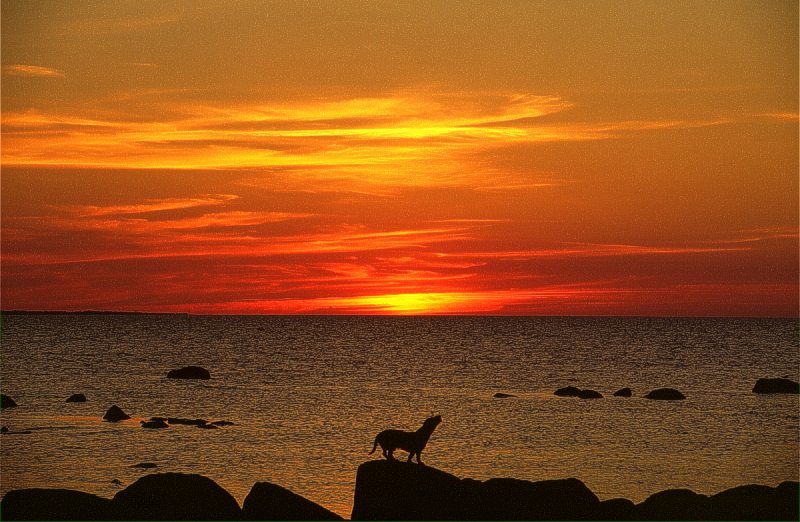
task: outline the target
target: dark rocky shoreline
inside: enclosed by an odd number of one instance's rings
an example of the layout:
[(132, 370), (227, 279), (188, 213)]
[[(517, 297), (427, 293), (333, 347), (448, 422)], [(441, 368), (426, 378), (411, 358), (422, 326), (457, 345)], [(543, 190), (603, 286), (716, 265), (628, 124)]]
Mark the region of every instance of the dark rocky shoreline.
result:
[[(580, 481), (574, 478), (533, 482), (518, 479), (498, 478), (482, 481), (460, 478), (428, 466), (397, 461), (375, 460), (362, 463), (357, 472), (352, 520), (798, 520), (798, 481), (786, 481), (777, 486), (744, 485), (709, 496), (698, 494), (686, 489), (667, 490), (652, 495), (639, 505), (622, 498), (602, 501)], [(109, 499), (78, 491), (61, 489), (21, 489), (8, 492), (0, 502), (0, 517), (4, 520), (342, 520), (338, 515), (280, 486), (265, 482), (256, 482), (240, 507), (232, 495), (210, 479), (196, 474), (161, 473), (144, 476)]]

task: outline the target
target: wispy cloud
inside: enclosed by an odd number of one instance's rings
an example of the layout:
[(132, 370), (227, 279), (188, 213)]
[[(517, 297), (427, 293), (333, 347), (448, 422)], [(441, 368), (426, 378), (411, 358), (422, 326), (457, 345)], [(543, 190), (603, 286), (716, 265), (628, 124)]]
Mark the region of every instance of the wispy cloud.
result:
[(47, 67), (34, 65), (14, 64), (14, 65), (3, 66), (3, 73), (12, 76), (43, 78), (65, 78), (65, 73), (63, 70)]

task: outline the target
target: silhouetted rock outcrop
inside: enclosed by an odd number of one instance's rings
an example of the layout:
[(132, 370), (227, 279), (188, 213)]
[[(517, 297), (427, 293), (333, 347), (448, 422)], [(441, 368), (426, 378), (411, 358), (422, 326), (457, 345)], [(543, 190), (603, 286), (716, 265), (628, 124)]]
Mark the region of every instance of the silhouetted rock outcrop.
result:
[(236, 424), (230, 421), (221, 420), (219, 421), (214, 421), (209, 424), (221, 427), (228, 426), (232, 426)]
[(4, 394), (0, 394), (0, 409), (10, 408), (13, 407), (17, 407), (18, 405), (14, 400), (14, 399), (9, 396)]
[(729, 489), (711, 496), (710, 501), (714, 519), (719, 520), (798, 520), (798, 482), (784, 482), (776, 488), (759, 485), (745, 485)]
[(712, 520), (711, 502), (708, 496), (698, 494), (688, 489), (674, 489), (660, 492), (652, 495), (643, 502), (635, 506), (633, 516), (636, 520)]
[(632, 395), (632, 391), (630, 388), (626, 387), (614, 392), (613, 396), (622, 397), (631, 397)]
[(71, 403), (87, 402), (87, 399), (85, 395), (81, 393), (77, 394), (74, 394), (70, 396), (70, 397), (66, 399), (66, 402)]
[(0, 512), (3, 520), (113, 520), (118, 518), (114, 512), (111, 500), (87, 493), (78, 491), (63, 489), (44, 489), (35, 488), (9, 491), (0, 502)]
[(118, 422), (118, 421), (130, 419), (130, 418), (122, 409), (115, 405), (111, 406), (103, 417), (104, 420), (111, 422)]
[(243, 501), (242, 515), (244, 520), (342, 520), (341, 517), (319, 505), (280, 486), (265, 482), (257, 482)]
[(768, 394), (781, 393), (792, 394), (796, 394), (800, 393), (800, 383), (783, 378), (760, 378), (756, 383), (752, 391), (753, 393)]
[(167, 378), (174, 379), (210, 379), (210, 375), (209, 371), (201, 367), (195, 366), (189, 366), (179, 369), (175, 369), (168, 372)]
[(594, 390), (583, 389), (578, 393), (577, 397), (583, 399), (596, 399), (603, 398), (602, 394)]
[(679, 391), (671, 388), (661, 388), (652, 391), (647, 394), (645, 398), (653, 400), (682, 400), (686, 397)]
[(242, 518), (242, 512), (233, 496), (210, 479), (196, 474), (162, 473), (146, 475), (115, 495), (112, 501), (116, 510), (129, 520), (236, 520)]
[(635, 506), (633, 502), (624, 498), (617, 498), (604, 501), (601, 501), (595, 513), (595, 519), (600, 520), (614, 521), (621, 520), (634, 520), (634, 510)]
[(583, 483), (575, 479), (534, 482), (512, 479), (491, 479), (485, 482), (459, 478), (436, 469), (404, 462), (379, 460), (364, 463), (358, 468), (352, 520), (508, 520), (577, 519), (586, 518), (598, 508), (599, 500)]
[(581, 390), (576, 387), (572, 386), (560, 388), (553, 393), (557, 396), (572, 397), (577, 397)]
[(146, 421), (140, 421), (141, 427), (147, 429), (159, 429), (168, 428), (169, 426), (165, 421), (160, 418), (154, 418), (149, 421), (145, 422)]

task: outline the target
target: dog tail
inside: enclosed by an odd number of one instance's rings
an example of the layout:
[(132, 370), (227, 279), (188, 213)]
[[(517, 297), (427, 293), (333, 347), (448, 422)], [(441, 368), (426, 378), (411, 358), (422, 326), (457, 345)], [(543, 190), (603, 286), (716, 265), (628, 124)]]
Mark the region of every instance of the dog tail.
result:
[(374, 453), (375, 449), (376, 450), (378, 443), (378, 437), (376, 436), (374, 443), (374, 445), (372, 449), (369, 453), (370, 454)]

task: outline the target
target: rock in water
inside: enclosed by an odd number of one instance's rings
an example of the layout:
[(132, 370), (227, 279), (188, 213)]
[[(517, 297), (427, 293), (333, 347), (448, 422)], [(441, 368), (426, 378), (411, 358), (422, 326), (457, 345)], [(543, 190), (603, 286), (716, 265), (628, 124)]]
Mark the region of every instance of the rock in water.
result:
[(189, 425), (198, 426), (203, 425), (207, 423), (207, 421), (203, 419), (196, 419), (174, 418), (168, 418), (167, 422), (172, 425)]
[(85, 395), (81, 393), (82, 394), (74, 394), (70, 396), (70, 397), (66, 399), (66, 402), (71, 403), (83, 402), (87, 402), (87, 399)]
[(578, 393), (577, 397), (583, 399), (596, 399), (603, 398), (602, 394), (596, 391), (585, 389), (587, 390), (582, 390)]
[(497, 393), (495, 393), (493, 397), (496, 398), (513, 398), (517, 397), (516, 395), (499, 392)]
[(599, 499), (579, 480), (571, 479), (535, 482), (512, 479), (491, 479), (485, 482), (460, 478), (430, 467), (397, 461), (378, 460), (365, 463), (358, 468), (352, 520), (577, 520), (589, 518), (599, 506)]
[(569, 387), (558, 388), (554, 393), (554, 395), (558, 396), (573, 397), (577, 397), (581, 390), (576, 387), (568, 386)]
[(686, 397), (679, 391), (674, 389), (668, 388), (660, 388), (662, 389), (657, 389), (650, 392), (644, 397), (652, 400), (682, 400)]
[(118, 422), (118, 421), (130, 419), (130, 418), (122, 409), (115, 405), (112, 405), (103, 417), (104, 420), (111, 422)]
[(203, 379), (205, 380), (210, 379), (210, 375), (209, 371), (201, 367), (195, 366), (189, 366), (179, 369), (175, 369), (168, 372), (167, 378), (174, 379)]
[(146, 475), (115, 495), (112, 501), (115, 508), (127, 520), (238, 520), (242, 518), (242, 512), (233, 496), (210, 479), (196, 474), (161, 473)]
[(612, 395), (619, 397), (631, 397), (632, 395), (632, 391), (631, 389), (626, 387), (619, 390), (613, 393), (615, 394)]
[(752, 391), (753, 393), (766, 394), (782, 393), (789, 394), (796, 394), (800, 393), (800, 383), (783, 378), (760, 378), (756, 383)]
[(4, 394), (0, 394), (0, 409), (10, 408), (12, 407), (16, 407), (19, 405), (9, 396)]
[(3, 520), (111, 520), (120, 519), (114, 513), (111, 500), (87, 493), (64, 489), (43, 489), (35, 488), (9, 491), (0, 502), (0, 512)]
[(243, 520), (342, 520), (341, 517), (319, 505), (280, 486), (265, 482), (259, 482), (254, 485), (244, 501), (242, 510)]
[(652, 495), (643, 502), (635, 506), (633, 514), (635, 520), (712, 520), (711, 502), (708, 496), (698, 494), (688, 489), (675, 489), (662, 491)]
[(149, 421), (145, 422), (146, 421), (140, 421), (141, 427), (148, 429), (159, 429), (168, 428), (169, 426), (165, 421), (159, 418), (154, 418)]

